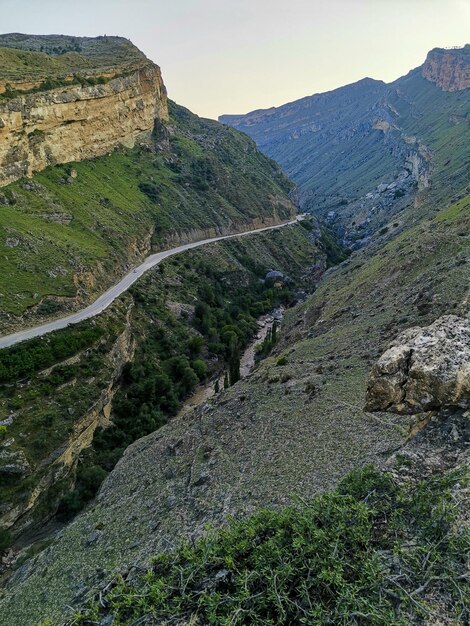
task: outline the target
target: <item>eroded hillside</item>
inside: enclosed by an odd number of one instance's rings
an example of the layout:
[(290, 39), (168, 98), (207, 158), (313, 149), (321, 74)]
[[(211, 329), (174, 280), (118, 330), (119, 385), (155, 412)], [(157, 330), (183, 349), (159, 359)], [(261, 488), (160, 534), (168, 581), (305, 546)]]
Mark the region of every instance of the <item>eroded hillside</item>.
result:
[(0, 248), (3, 254), (4, 270), (0, 278), (0, 327), (4, 330), (20, 327), (70, 311), (89, 303), (150, 252), (198, 239), (270, 225), (288, 220), (296, 211), (288, 195), (291, 185), (276, 165), (259, 152), (252, 141), (238, 132), (211, 121), (201, 119), (181, 107), (170, 103), (171, 119), (163, 125), (158, 118), (151, 139), (134, 149), (120, 149), (102, 157), (69, 165), (50, 167), (30, 180), (22, 179), (0, 191)]
[(401, 224), (404, 210), (414, 205), (418, 208), (430, 192), (438, 202), (454, 201), (468, 182), (470, 130), (470, 90), (467, 83), (470, 66), (470, 56), (467, 47), (460, 49), (430, 51), (425, 64), (389, 85), (369, 78), (321, 95), (313, 95), (277, 108), (258, 111), (239, 116), (233, 115), (221, 116), (220, 120), (252, 136), (262, 150), (281, 164), (284, 170), (298, 185), (301, 207), (320, 215), (334, 226), (339, 236), (351, 247), (359, 247), (368, 243), (372, 234), (384, 229), (395, 228)]

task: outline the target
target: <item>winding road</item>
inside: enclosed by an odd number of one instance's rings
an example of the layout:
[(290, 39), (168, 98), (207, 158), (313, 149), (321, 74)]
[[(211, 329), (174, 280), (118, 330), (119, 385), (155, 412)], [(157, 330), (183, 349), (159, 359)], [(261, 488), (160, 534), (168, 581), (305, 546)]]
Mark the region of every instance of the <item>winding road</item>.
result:
[(95, 300), (92, 304), (81, 310), (56, 320), (8, 335), (0, 337), (0, 349), (12, 346), (21, 342), (44, 335), (90, 318), (100, 314), (118, 297), (140, 278), (143, 274), (154, 267), (167, 258), (198, 247), (223, 240), (255, 234), (284, 227), (301, 221), (304, 216), (299, 214), (294, 220), (273, 226), (256, 229), (249, 231), (206, 239), (187, 244), (150, 255), (137, 267), (124, 276), (117, 284), (113, 286)]

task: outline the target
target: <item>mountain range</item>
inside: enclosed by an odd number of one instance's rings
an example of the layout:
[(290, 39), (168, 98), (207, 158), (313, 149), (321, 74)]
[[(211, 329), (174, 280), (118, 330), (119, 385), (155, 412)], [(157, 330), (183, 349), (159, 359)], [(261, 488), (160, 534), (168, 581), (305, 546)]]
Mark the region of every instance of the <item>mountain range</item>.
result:
[(408, 203), (420, 201), (420, 194), (430, 186), (432, 173), (433, 195), (441, 200), (456, 199), (462, 183), (468, 180), (469, 112), (470, 108), (469, 75), (470, 45), (458, 49), (435, 49), (429, 52), (424, 64), (390, 84), (368, 78), (326, 93), (313, 95), (279, 107), (254, 111), (245, 115), (221, 115), (220, 121), (248, 134), (266, 154), (275, 159), (296, 183), (301, 207), (326, 219), (349, 245), (364, 245), (374, 232), (389, 225)]

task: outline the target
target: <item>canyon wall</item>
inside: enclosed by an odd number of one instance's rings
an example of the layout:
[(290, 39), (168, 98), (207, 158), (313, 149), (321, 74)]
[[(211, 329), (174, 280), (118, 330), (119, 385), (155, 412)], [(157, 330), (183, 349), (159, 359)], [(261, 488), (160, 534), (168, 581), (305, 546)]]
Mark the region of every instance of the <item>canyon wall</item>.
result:
[(423, 77), (439, 86), (444, 91), (452, 92), (464, 90), (470, 87), (470, 45), (468, 44), (462, 48), (444, 49), (436, 48), (430, 51), (422, 68), (422, 73)]
[(152, 133), (155, 117), (165, 121), (168, 117), (167, 98), (159, 67), (148, 62), (131, 72), (109, 79), (107, 83), (97, 85), (77, 84), (0, 100), (0, 187), (5, 185), (23, 176), (30, 176), (50, 165), (93, 158), (105, 154), (120, 144), (131, 148), (138, 140)]

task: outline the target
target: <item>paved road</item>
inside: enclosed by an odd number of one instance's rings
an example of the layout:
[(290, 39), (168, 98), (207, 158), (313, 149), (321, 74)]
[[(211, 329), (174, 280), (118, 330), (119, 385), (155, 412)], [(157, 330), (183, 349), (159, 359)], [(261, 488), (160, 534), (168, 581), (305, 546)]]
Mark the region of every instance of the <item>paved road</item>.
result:
[(120, 281), (105, 292), (93, 303), (87, 307), (77, 312), (44, 324), (8, 335), (0, 337), (0, 349), (14, 345), (26, 340), (41, 336), (93, 317), (101, 313), (118, 297), (124, 292), (146, 272), (168, 257), (181, 253), (188, 250), (219, 241), (236, 237), (246, 236), (252, 234), (280, 228), (298, 222), (304, 218), (300, 214), (296, 219), (279, 225), (262, 228), (237, 234), (216, 237), (198, 241), (153, 254), (146, 258), (143, 263), (123, 277)]

